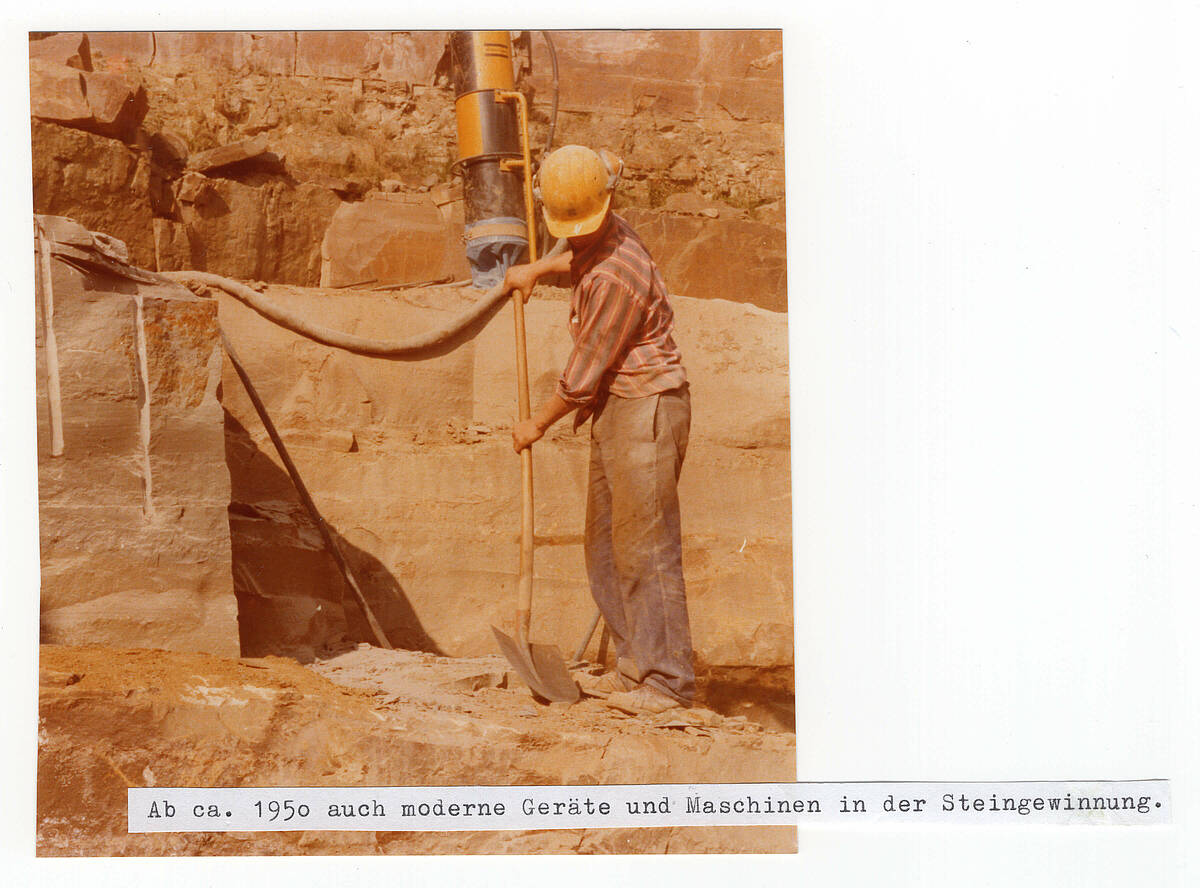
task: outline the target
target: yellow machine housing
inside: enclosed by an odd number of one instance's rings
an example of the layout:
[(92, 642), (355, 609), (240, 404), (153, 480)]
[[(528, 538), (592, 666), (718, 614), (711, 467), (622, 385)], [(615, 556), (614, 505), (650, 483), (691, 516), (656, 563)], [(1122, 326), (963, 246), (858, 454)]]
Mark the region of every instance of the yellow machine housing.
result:
[(466, 248), (474, 285), (485, 289), (499, 283), (508, 267), (515, 263), (528, 245), (524, 191), (523, 149), (517, 105), (500, 97), (515, 90), (511, 38), (508, 31), (454, 31), (450, 36), (451, 75), (455, 90), (458, 143), (458, 158), (455, 165), (463, 177)]

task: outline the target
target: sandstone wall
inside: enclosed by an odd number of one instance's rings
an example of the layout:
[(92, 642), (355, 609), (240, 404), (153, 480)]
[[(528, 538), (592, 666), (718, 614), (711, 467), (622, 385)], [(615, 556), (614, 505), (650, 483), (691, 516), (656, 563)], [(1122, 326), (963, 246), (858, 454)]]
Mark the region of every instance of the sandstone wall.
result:
[[(36, 211), (75, 217), (128, 242), (137, 265), (162, 269), (195, 268), (239, 277), (310, 286), (323, 282), (322, 243), (336, 211), (371, 194), (402, 193), (413, 199), (452, 186), (456, 139), (452, 98), (443, 58), (444, 31), (387, 31), (383, 32), (167, 32), (64, 34), (30, 42)], [(778, 31), (554, 31), (561, 72), (555, 145), (574, 141), (613, 148), (627, 161), (617, 209), (646, 211), (646, 241), (665, 261), (671, 291), (697, 298), (722, 298), (785, 311), (787, 298), (783, 253), (784, 196), (781, 37)], [(533, 145), (544, 145), (551, 102), (551, 65), (545, 42), (537, 35), (516, 42), (523, 86), (532, 98)], [(261, 138), (271, 164), (249, 157), (219, 168), (189, 169), (198, 153)], [(461, 225), (443, 212), (443, 224), (427, 230), (434, 253), (461, 254)], [(105, 89), (106, 109), (91, 109), (77, 83), (86, 75)], [(209, 180), (208, 189), (197, 189), (197, 176)], [(326, 251), (324, 265), (342, 258)]]
[(53, 265), (54, 331), (61, 377), (64, 453), (52, 457), (45, 369), (45, 336), (40, 313), (37, 334), (39, 515), (42, 574), (41, 639), (49, 643), (104, 643), (234, 655), (238, 654), (237, 613), (230, 572), (229, 475), (225, 465), (222, 411), (216, 395), (222, 366), (215, 306), (178, 286), (140, 283), (99, 271), (82, 271), (55, 258)]
[[(329, 349), (280, 330), (230, 297), (221, 296), (221, 322), (237, 347), (324, 516), (363, 575), (369, 598), (395, 643), (459, 656), (492, 652), (491, 624), (511, 628), (518, 551), (519, 465), (508, 438), (516, 405), (512, 310), (506, 306), (472, 341), (436, 359), (417, 363), (383, 361)], [(681, 482), (686, 572), (697, 653), (702, 665), (775, 667), (792, 663), (792, 625), (786, 316), (726, 301), (677, 298), (677, 334), (691, 378), (694, 408), (692, 439)], [(344, 630), (339, 607), (343, 589), (236, 377), (227, 368), (223, 388), (229, 426), (234, 562), (247, 653), (289, 652), (304, 656)], [(594, 612), (584, 574), (581, 540), (587, 464), (586, 426), (575, 436), (565, 421), (535, 447), (536, 529), (534, 636), (572, 650)], [(267, 298), (341, 329), (381, 338), (399, 338), (443, 323), (470, 298), (449, 287), (393, 294), (269, 287)], [(568, 352), (566, 291), (542, 290), (526, 309), (533, 402), (550, 394)], [(370, 639), (354, 606), (346, 616), (352, 638)]]

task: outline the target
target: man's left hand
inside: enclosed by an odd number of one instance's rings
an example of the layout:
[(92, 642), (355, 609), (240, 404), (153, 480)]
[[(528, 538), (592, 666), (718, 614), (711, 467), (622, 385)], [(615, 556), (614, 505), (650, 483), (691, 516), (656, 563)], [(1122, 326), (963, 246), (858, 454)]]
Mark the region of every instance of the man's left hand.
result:
[(544, 432), (532, 418), (518, 422), (513, 428), (512, 433), (514, 451), (519, 452), (538, 440), (543, 436)]
[(533, 290), (541, 273), (536, 264), (524, 264), (511, 266), (506, 272), (503, 285), (505, 293), (517, 292), (524, 303), (528, 302)]

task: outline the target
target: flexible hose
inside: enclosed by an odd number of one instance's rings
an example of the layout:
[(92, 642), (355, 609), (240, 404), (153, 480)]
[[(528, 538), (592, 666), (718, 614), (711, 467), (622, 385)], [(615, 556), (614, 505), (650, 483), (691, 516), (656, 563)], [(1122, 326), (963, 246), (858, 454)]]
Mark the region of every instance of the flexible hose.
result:
[[(255, 290), (237, 281), (212, 273), (196, 271), (169, 271), (158, 273), (163, 277), (184, 284), (193, 283), (216, 287), (230, 294), (267, 319), (296, 333), (325, 345), (363, 355), (386, 358), (415, 360), (431, 356), (441, 350), (458, 335), (485, 316), (507, 298), (502, 283), (491, 288), (465, 311), (446, 325), (402, 340), (395, 341), (371, 339), (322, 326), (265, 298)], [(566, 239), (560, 239), (546, 256), (559, 255), (567, 246)]]
[[(556, 127), (559, 99), (559, 70), (556, 50), (548, 30), (542, 30), (541, 33), (546, 44), (551, 63), (553, 80), (552, 87), (552, 102), (545, 146), (542, 155), (542, 160), (549, 154), (552, 148)], [(536, 168), (531, 171), (531, 175), (537, 172)], [(544, 231), (544, 227), (539, 226), (539, 230)], [(544, 237), (549, 237), (547, 232)]]
[(549, 32), (544, 29), (541, 33), (545, 41), (551, 62), (553, 79), (553, 93), (549, 124), (543, 156), (548, 155), (551, 149), (555, 132), (559, 98), (559, 72), (557, 54)]

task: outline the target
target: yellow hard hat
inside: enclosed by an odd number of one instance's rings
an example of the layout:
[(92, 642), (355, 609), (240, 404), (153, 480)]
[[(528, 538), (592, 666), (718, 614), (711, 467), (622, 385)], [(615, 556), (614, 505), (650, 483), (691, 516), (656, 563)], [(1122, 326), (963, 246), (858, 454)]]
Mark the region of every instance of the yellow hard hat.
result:
[(612, 155), (618, 168), (615, 172), (607, 152), (599, 153), (580, 145), (566, 145), (548, 155), (539, 170), (537, 195), (543, 204), (543, 213), (549, 233), (555, 237), (570, 237), (591, 234), (600, 227), (609, 208), (613, 189), (620, 174), (621, 162)]

